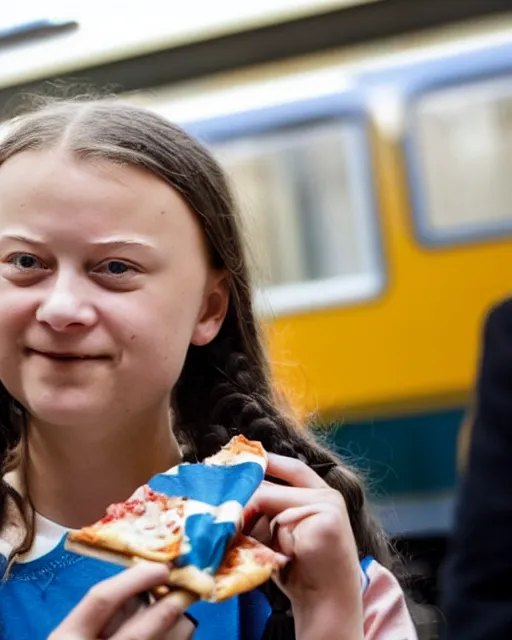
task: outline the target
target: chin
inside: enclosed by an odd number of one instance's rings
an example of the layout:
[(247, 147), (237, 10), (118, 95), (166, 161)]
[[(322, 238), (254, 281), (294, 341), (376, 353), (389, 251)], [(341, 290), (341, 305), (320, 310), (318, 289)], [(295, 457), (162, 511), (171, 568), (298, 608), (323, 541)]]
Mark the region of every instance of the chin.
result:
[(57, 427), (86, 427), (98, 422), (100, 418), (96, 412), (92, 411), (78, 411), (72, 408), (66, 410), (65, 408), (55, 409), (51, 407), (37, 407), (34, 409), (30, 408), (30, 413), (33, 418), (48, 425), (53, 425)]
[(109, 406), (103, 400), (98, 402), (98, 398), (91, 398), (90, 394), (71, 392), (60, 393), (46, 394), (35, 397), (28, 397), (23, 403), (32, 417), (40, 421), (58, 426), (77, 426), (91, 424), (105, 418)]

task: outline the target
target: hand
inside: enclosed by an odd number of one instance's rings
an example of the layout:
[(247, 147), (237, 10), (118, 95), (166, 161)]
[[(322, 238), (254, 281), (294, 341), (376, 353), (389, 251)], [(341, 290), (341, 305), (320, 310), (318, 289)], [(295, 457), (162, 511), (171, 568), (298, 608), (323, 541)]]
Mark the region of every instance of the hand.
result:
[(268, 475), (287, 481), (291, 486), (278, 485), (268, 482), (262, 483), (247, 506), (246, 513), (266, 515), (269, 519), (274, 549), (291, 558), (291, 562), (279, 576), (275, 576), (275, 581), (292, 603), (298, 638), (313, 637), (363, 638), (363, 621), (361, 587), (361, 574), (357, 548), (343, 497), (339, 492), (333, 489), (311, 469), (301, 461), (269, 453)]
[[(117, 640), (189, 640), (195, 631), (193, 623), (181, 614), (193, 602), (194, 596), (181, 592), (172, 593), (144, 609), (131, 607), (131, 616), (126, 621), (126, 614), (129, 604), (133, 604), (133, 598), (153, 588), (166, 584), (168, 580), (168, 570), (165, 565), (154, 563), (144, 562), (94, 586), (51, 635), (48, 640), (97, 640), (102, 637)], [(125, 613), (125, 620), (112, 631), (106, 631), (112, 628), (120, 613)]]

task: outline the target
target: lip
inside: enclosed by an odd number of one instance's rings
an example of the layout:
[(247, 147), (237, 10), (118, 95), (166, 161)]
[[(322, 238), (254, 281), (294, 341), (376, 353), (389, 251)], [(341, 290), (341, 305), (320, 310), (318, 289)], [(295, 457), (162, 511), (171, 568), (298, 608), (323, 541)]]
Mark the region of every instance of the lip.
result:
[(51, 360), (60, 361), (71, 361), (104, 360), (109, 358), (102, 355), (85, 354), (71, 351), (64, 352), (50, 351), (45, 351), (29, 348), (27, 350), (28, 355), (32, 355), (41, 356)]

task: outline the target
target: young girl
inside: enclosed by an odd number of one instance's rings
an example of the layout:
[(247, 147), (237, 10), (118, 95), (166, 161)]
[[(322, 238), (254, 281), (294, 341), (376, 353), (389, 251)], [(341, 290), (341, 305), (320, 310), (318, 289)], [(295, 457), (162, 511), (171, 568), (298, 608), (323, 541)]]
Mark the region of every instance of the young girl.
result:
[[(0, 522), (4, 580), (0, 588), (0, 637), (4, 640), (50, 638), (138, 640), (172, 638), (260, 640), (277, 632), (283, 638), (405, 640), (417, 638), (398, 584), (386, 567), (390, 561), (385, 537), (369, 517), (362, 485), (357, 476), (297, 426), (283, 409), (272, 384), (253, 309), (249, 281), (234, 204), (221, 169), (205, 149), (178, 128), (151, 113), (112, 101), (57, 103), (12, 121), (0, 145), (0, 448), (1, 461)], [(271, 454), (268, 473), (285, 484), (263, 483), (251, 504), (272, 523), (272, 545), (293, 559), (285, 575), (275, 577), (280, 589), (260, 589), (219, 604), (197, 603), (183, 617), (169, 598), (140, 608), (134, 597), (166, 581), (165, 567), (150, 564), (128, 570), (66, 552), (62, 540), (66, 532), (100, 519), (109, 503), (122, 501), (150, 478), (184, 460), (197, 461), (216, 452), (235, 432), (260, 441)], [(283, 600), (291, 611), (278, 612)]]

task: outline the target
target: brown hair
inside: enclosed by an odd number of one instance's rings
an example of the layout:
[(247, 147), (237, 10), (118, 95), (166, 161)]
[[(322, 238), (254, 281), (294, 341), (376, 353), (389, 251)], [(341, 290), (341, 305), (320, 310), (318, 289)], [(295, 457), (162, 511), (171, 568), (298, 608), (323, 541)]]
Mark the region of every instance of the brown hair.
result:
[[(242, 433), (249, 438), (260, 440), (268, 451), (302, 459), (321, 474), (329, 484), (343, 494), (361, 558), (369, 554), (388, 567), (390, 558), (386, 537), (370, 516), (362, 482), (355, 472), (316, 441), (310, 432), (300, 427), (285, 409), (271, 382), (269, 367), (253, 308), (249, 275), (234, 202), (223, 171), (207, 150), (177, 126), (150, 112), (110, 99), (65, 101), (50, 104), (13, 120), (5, 137), (0, 143), (0, 164), (22, 151), (61, 147), (79, 159), (102, 159), (143, 168), (161, 178), (178, 191), (198, 217), (208, 242), (213, 267), (225, 268), (230, 276), (230, 296), (228, 312), (219, 334), (210, 344), (200, 347), (190, 346), (182, 372), (171, 398), (175, 433), (191, 459), (200, 460), (213, 453), (235, 433)], [(0, 384), (0, 529), (5, 522), (7, 501), (10, 495), (23, 513), (23, 502), (18, 493), (3, 480), (3, 475), (14, 463), (14, 453), (22, 443), (27, 413)], [(33, 541), (33, 527), (27, 521), (27, 534), (17, 553), (27, 550)]]

